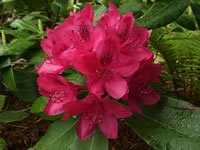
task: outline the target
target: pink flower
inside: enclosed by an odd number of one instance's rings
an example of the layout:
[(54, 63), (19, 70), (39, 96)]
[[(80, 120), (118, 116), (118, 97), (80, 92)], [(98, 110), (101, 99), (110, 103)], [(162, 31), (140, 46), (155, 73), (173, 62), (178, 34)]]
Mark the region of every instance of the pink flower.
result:
[(98, 26), (105, 29), (106, 27), (110, 30), (115, 30), (112, 32), (116, 32), (118, 36), (120, 39), (120, 52), (125, 55), (132, 56), (132, 59), (138, 61), (147, 60), (153, 57), (153, 53), (148, 49), (147, 50), (148, 39), (150, 36), (150, 31), (149, 31), (144, 28), (140, 26), (134, 27), (134, 25), (135, 21), (131, 12), (130, 12), (125, 15), (121, 17), (119, 12), (115, 6), (110, 2), (109, 3), (109, 8), (108, 12), (105, 12), (102, 16), (98, 22)]
[(159, 76), (161, 71), (161, 67), (160, 65), (152, 64), (153, 61), (154, 60), (144, 61), (140, 68), (135, 75), (132, 75), (132, 76), (128, 78), (129, 92), (123, 99), (128, 101), (128, 103), (131, 109), (136, 112), (138, 113), (142, 113), (142, 111), (138, 105), (139, 104), (154, 104), (160, 100), (160, 96), (149, 84), (149, 83), (154, 82), (159, 82)]
[[(105, 136), (110, 139), (114, 139), (117, 138), (118, 132), (118, 123), (117, 118), (123, 118), (128, 117), (132, 115), (131, 111), (125, 108), (121, 105), (117, 104), (112, 101), (107, 97), (103, 98), (99, 98), (93, 95), (91, 95), (79, 101), (64, 104), (64, 111), (72, 115), (78, 115), (82, 114), (77, 126), (77, 133), (78, 137), (82, 140), (84, 140), (90, 137), (94, 132), (97, 126), (98, 125)], [(62, 118), (65, 119), (67, 118)]]
[(63, 104), (68, 103), (66, 102), (76, 101), (77, 99), (76, 97), (78, 93), (78, 87), (68, 82), (65, 78), (58, 75), (52, 74), (46, 74), (44, 75), (40, 75), (37, 80), (37, 82), (39, 86), (39, 90), (40, 94), (46, 97), (48, 97), (48, 103), (47, 103), (44, 111), (49, 115), (55, 115), (60, 114), (64, 112), (63, 108)]
[(41, 46), (47, 55), (48, 55), (49, 59), (45, 60), (39, 67), (37, 67), (38, 74), (50, 73), (54, 73), (58, 74), (62, 73), (65, 69), (71, 67), (71, 62), (75, 56), (80, 54), (84, 54), (93, 50), (93, 48), (98, 41), (98, 35), (100, 35), (102, 31), (98, 28), (93, 27), (93, 18), (94, 14), (92, 11), (92, 6), (88, 4), (84, 9), (80, 11), (76, 14), (74, 13), (70, 13), (71, 15), (65, 20), (64, 24), (59, 24), (61, 25), (56, 26), (54, 30), (47, 28), (47, 39), (43, 39), (41, 42)]
[(100, 96), (104, 94), (104, 90), (106, 90), (112, 97), (117, 99), (123, 97), (127, 91), (128, 88), (126, 80), (121, 77), (126, 77), (131, 75), (132, 74), (138, 69), (139, 65), (139, 63), (133, 60), (127, 56), (120, 54), (120, 47), (119, 42), (120, 44), (119, 38), (111, 31), (106, 30), (105, 33), (106, 36), (102, 37), (102, 39), (98, 46), (96, 47), (95, 51), (82, 56), (76, 56), (76, 57), (73, 62), (73, 66), (79, 71), (84, 74), (88, 75), (88, 77), (86, 83), (89, 90), (92, 93)]

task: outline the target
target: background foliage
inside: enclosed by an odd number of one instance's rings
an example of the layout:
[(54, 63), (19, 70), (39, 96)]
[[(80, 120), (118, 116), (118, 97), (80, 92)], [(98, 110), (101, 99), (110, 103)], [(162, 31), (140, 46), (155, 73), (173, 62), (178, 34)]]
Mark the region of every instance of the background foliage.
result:
[[(176, 150), (180, 149), (185, 150), (197, 150), (200, 146), (200, 126), (199, 128), (200, 113), (199, 108), (191, 105), (200, 106), (200, 27), (200, 0), (111, 0), (118, 8), (122, 16), (131, 11), (136, 19), (136, 25), (141, 25), (149, 29), (153, 29), (152, 35), (149, 42), (149, 47), (155, 54), (155, 63), (161, 64), (163, 68), (161, 79), (161, 83), (153, 85), (161, 94), (162, 98), (161, 102), (153, 106), (144, 107), (144, 115), (133, 114), (133, 117), (126, 119), (132, 129), (136, 131), (147, 143), (157, 150), (161, 150), (165, 149), (172, 150)], [(0, 112), (0, 122), (10, 122), (24, 119), (29, 116), (29, 113), (35, 113), (45, 120), (57, 120), (50, 125), (45, 135), (31, 150), (46, 150), (65, 149), (75, 150), (77, 149), (104, 150), (108, 149), (108, 141), (98, 130), (88, 141), (82, 141), (78, 140), (75, 134), (75, 127), (77, 120), (72, 118), (66, 121), (59, 120), (62, 115), (52, 117), (47, 115), (43, 112), (47, 99), (39, 95), (36, 82), (37, 75), (34, 66), (38, 66), (43, 61), (42, 52), (40, 45), (40, 40), (46, 37), (45, 28), (48, 27), (53, 28), (64, 21), (68, 16), (70, 11), (77, 11), (83, 8), (87, 2), (93, 5), (95, 14), (94, 25), (102, 13), (108, 9), (108, 0), (8, 0), (0, 0), (0, 30), (2, 36), (0, 40)], [(7, 95), (15, 95), (20, 100), (33, 104), (31, 109), (21, 110), (15, 112), (7, 111), (5, 104)], [(84, 84), (84, 78), (74, 70), (68, 70), (66, 78), (72, 83), (80, 85)], [(0, 149), (5, 147), (6, 143), (3, 139), (0, 139)]]

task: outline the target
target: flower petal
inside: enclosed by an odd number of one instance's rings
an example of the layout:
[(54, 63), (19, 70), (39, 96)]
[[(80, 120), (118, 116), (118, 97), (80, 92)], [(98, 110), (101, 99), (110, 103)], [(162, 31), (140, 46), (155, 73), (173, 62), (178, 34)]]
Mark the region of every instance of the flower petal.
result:
[(122, 77), (117, 74), (116, 74), (112, 73), (114, 74), (109, 78), (111, 79), (107, 79), (105, 83), (105, 89), (113, 98), (118, 99), (122, 97), (126, 94), (128, 88), (126, 80), (122, 78)]
[(95, 130), (97, 125), (96, 123), (92, 123), (91, 120), (85, 119), (84, 116), (82, 116), (77, 125), (77, 135), (81, 140), (85, 140), (89, 138), (93, 134)]
[(49, 115), (54, 116), (60, 114), (64, 112), (63, 107), (63, 103), (54, 103), (50, 100), (49, 100), (45, 107), (44, 112)]
[(92, 52), (84, 55), (76, 56), (73, 60), (73, 66), (80, 72), (84, 74), (91, 74), (95, 72), (96, 72), (96, 71), (98, 64), (96, 57), (96, 53), (94, 52)]
[(88, 78), (86, 82), (88, 90), (92, 93), (96, 95), (101, 96), (104, 94), (104, 80), (100, 78), (98, 78), (97, 74), (92, 75), (88, 76)]
[(108, 109), (105, 109), (103, 114), (103, 118), (102, 121), (98, 123), (101, 130), (106, 137), (110, 139), (116, 139), (118, 135), (118, 123), (117, 119), (113, 113)]

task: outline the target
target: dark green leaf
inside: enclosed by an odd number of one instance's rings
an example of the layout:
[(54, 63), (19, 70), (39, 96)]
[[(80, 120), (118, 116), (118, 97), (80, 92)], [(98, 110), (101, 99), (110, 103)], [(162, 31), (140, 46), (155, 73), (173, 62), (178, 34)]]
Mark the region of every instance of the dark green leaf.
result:
[(28, 39), (21, 38), (17, 38), (19, 39), (15, 39), (8, 44), (4, 46), (2, 45), (0, 45), (0, 56), (15, 54), (19, 52), (21, 52), (34, 45), (35, 43), (35, 42), (27, 40)]
[(133, 14), (137, 13), (138, 12), (142, 9), (142, 4), (140, 3), (136, 0), (128, 2), (127, 2), (120, 6), (119, 9), (120, 15), (123, 15), (129, 12), (133, 12)]
[(3, 68), (2, 71), (2, 78), (3, 80), (6, 84), (9, 90), (10, 89), (12, 91), (17, 91), (17, 88), (15, 78), (14, 76), (12, 67), (11, 66), (9, 67)]
[(2, 149), (6, 148), (7, 143), (6, 142), (5, 140), (1, 139), (0, 140), (0, 150), (4, 150)]
[(0, 69), (3, 68), (7, 67), (11, 65), (11, 62), (10, 57), (4, 56), (0, 56)]
[(36, 79), (37, 76), (30, 73), (25, 72), (21, 71), (15, 71), (14, 73), (16, 81), (16, 86), (17, 84), (18, 91), (13, 93), (15, 95), (21, 100), (25, 101), (30, 102), (34, 101), (40, 96), (38, 92), (38, 88), (37, 84)]
[(72, 74), (71, 74), (67, 76), (66, 77), (67, 80), (72, 83), (76, 85), (83, 86), (85, 86), (85, 77), (79, 73), (74, 73)]
[(144, 27), (148, 29), (153, 29), (158, 28), (162, 26), (164, 26), (170, 23), (180, 16), (184, 11), (190, 3), (190, 0), (156, 0), (150, 9), (141, 17), (136, 20), (136, 25), (139, 25)]
[(75, 141), (74, 142), (71, 149), (69, 150), (108, 150), (108, 139), (103, 135), (99, 129), (97, 129), (91, 138), (87, 139), (89, 140), (82, 141), (78, 139)]
[(188, 16), (183, 14), (183, 15), (179, 17), (176, 21), (177, 23), (187, 29), (191, 30), (195, 30), (196, 29), (195, 25), (195, 21), (194, 23), (192, 16)]
[(195, 16), (197, 23), (199, 27), (200, 30), (200, 5), (196, 3), (192, 3), (191, 6), (193, 13)]
[(57, 15), (58, 14), (63, 12), (67, 7), (68, 0), (54, 0), (51, 6), (52, 10), (54, 13), (55, 14)]
[(36, 145), (35, 145), (33, 149), (36, 150), (69, 150), (73, 142), (76, 138), (76, 127), (77, 119), (74, 119), (70, 117), (66, 120), (59, 120), (55, 122), (49, 126), (47, 131), (46, 133)]
[(37, 33), (39, 33), (39, 28), (38, 30), (37, 25), (35, 25), (29, 22), (24, 20), (17, 19), (11, 23), (10, 26), (14, 28), (24, 29)]
[(52, 121), (60, 119), (64, 116), (64, 114), (60, 114), (55, 116), (50, 116), (44, 113), (45, 112), (41, 112), (36, 114), (41, 118), (45, 120), (52, 120)]
[(33, 104), (31, 110), (32, 113), (35, 113), (44, 112), (44, 109), (48, 101), (48, 99), (46, 97), (42, 96), (38, 98)]
[(6, 97), (5, 95), (0, 95), (0, 112), (3, 108), (5, 103)]
[(168, 97), (157, 104), (152, 106), (144, 106), (144, 115), (140, 115), (135, 113), (132, 115), (134, 116), (127, 119), (129, 124), (132, 129), (136, 131), (139, 135), (141, 137), (150, 145), (157, 150), (165, 150), (163, 149), (172, 150), (198, 150), (200, 146), (200, 127), (198, 123), (197, 123), (200, 118), (200, 108), (192, 107), (192, 105), (186, 102)]
[(28, 117), (29, 115), (29, 114), (23, 111), (4, 111), (6, 112), (1, 112), (0, 115), (0, 122), (5, 122), (6, 123), (10, 122), (19, 121), (24, 119)]

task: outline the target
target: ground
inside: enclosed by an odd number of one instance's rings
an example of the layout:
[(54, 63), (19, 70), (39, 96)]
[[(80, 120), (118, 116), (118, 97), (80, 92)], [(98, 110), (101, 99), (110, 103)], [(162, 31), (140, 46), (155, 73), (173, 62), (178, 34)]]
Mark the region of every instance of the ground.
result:
[[(48, 127), (48, 125), (52, 123), (52, 121), (47, 121), (40, 118), (36, 115), (34, 114), (30, 114), (30, 116), (24, 120), (11, 123), (6, 123), (0, 124), (0, 128), (1, 132), (0, 137), (7, 141), (7, 148), (4, 150), (26, 150), (29, 148), (34, 146), (37, 142), (45, 133)], [(109, 150), (153, 150), (150, 146), (143, 141), (140, 137), (136, 135), (136, 133), (128, 127), (125, 121), (121, 120), (119, 122), (119, 135), (118, 139), (114, 140), (110, 140), (109, 145)], [(13, 97), (9, 97), (6, 102), (9, 104), (5, 104), (8, 106), (7, 110), (19, 110), (26, 109), (31, 107), (31, 104), (30, 104), (20, 101)]]

